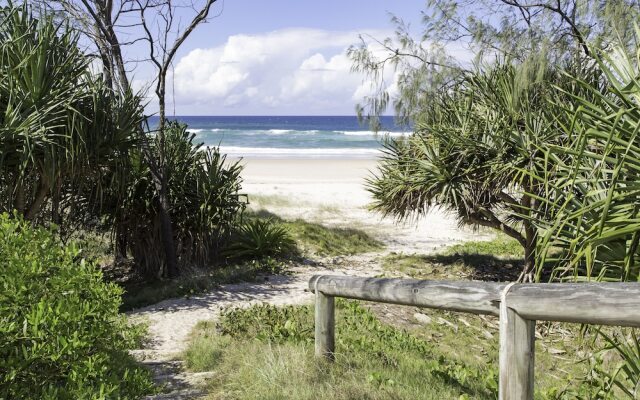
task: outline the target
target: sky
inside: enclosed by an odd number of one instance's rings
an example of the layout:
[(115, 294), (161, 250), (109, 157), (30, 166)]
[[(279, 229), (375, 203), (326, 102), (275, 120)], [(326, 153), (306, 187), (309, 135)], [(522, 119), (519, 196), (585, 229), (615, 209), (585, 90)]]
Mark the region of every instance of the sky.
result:
[[(350, 72), (351, 62), (345, 54), (348, 47), (359, 42), (359, 34), (368, 34), (382, 39), (393, 34), (389, 13), (405, 19), (419, 33), (421, 13), (425, 5), (424, 0), (326, 0), (321, 2), (304, 0), (219, 0), (212, 9), (208, 23), (199, 26), (183, 45), (174, 62), (167, 88), (169, 114), (184, 115), (354, 115), (356, 106), (370, 90), (362, 75)], [(142, 88), (152, 75), (149, 66), (134, 70), (134, 83)], [(147, 109), (152, 112), (156, 110), (155, 101), (150, 98)]]

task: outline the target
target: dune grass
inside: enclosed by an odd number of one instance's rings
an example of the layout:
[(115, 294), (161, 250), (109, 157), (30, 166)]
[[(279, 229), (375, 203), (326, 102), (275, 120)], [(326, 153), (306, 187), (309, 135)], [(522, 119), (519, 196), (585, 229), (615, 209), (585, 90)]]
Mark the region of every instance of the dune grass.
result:
[(351, 255), (382, 250), (384, 246), (381, 242), (373, 238), (368, 234), (362, 230), (351, 228), (328, 227), (321, 224), (309, 222), (299, 219), (291, 221), (284, 221), (284, 226), (288, 228), (294, 238), (303, 250), (322, 256), (330, 256)]
[(444, 255), (470, 255), (474, 254), (481, 255), (490, 255), (503, 258), (522, 258), (524, 254), (523, 249), (519, 242), (503, 234), (499, 234), (494, 239), (486, 241), (467, 241), (444, 248), (440, 253)]
[(270, 219), (283, 225), (290, 233), (296, 242), (302, 253), (313, 254), (323, 256), (332, 256), (351, 255), (382, 250), (384, 247), (382, 243), (372, 237), (364, 231), (359, 229), (327, 226), (321, 224), (300, 219), (288, 220), (284, 219), (277, 215), (266, 210), (257, 210), (259, 211), (245, 213), (247, 218), (257, 218)]
[(503, 235), (499, 235), (491, 241), (469, 241), (449, 246), (433, 254), (403, 254), (393, 253), (386, 256), (382, 259), (382, 265), (388, 276), (405, 276), (418, 279), (472, 279), (500, 281), (517, 279), (518, 275), (523, 264), (523, 251), (518, 242)]
[[(194, 330), (190, 344), (183, 356), (190, 371), (215, 371), (215, 376), (207, 383), (208, 399), (336, 399), (495, 399), (497, 395), (497, 372), (498, 336), (496, 319), (464, 314), (422, 310), (432, 322), (410, 323), (401, 328), (387, 324), (380, 315), (391, 312), (397, 317), (396, 309), (369, 309), (364, 303), (338, 300), (336, 316), (337, 341), (335, 363), (317, 362), (313, 355), (313, 309), (309, 306), (276, 307), (267, 305), (260, 305), (245, 309), (233, 309), (224, 313), (219, 322), (201, 322)], [(583, 374), (584, 366), (575, 362), (580, 345), (574, 341), (563, 343), (559, 334), (555, 333), (538, 342), (536, 355), (537, 399), (555, 398), (578, 383), (571, 378)], [(402, 307), (411, 315), (417, 311), (415, 307)]]
[(192, 342), (184, 355), (188, 368), (197, 371), (216, 370), (216, 378), (209, 381), (209, 399), (346, 399), (421, 399), (466, 398), (493, 399), (497, 388), (496, 369), (488, 364), (468, 367), (452, 358), (446, 358), (439, 354), (434, 344), (383, 324), (370, 312), (355, 302), (339, 301), (337, 358), (335, 363), (317, 363), (313, 356), (312, 322), (313, 316), (311, 307), (303, 306), (278, 308), (266, 305), (230, 311), (225, 314), (217, 327), (211, 322), (199, 324), (194, 332)]

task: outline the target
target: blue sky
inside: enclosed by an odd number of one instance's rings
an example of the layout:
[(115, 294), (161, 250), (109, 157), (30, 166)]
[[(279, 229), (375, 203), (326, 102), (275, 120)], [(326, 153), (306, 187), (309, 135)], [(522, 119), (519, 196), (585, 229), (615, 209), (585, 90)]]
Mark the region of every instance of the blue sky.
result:
[(185, 44), (185, 49), (223, 44), (230, 35), (239, 34), (259, 34), (280, 29), (298, 27), (332, 30), (342, 30), (391, 29), (388, 13), (390, 12), (418, 24), (420, 20), (420, 13), (425, 7), (425, 0), (331, 0), (321, 1), (299, 0), (233, 0), (217, 1), (211, 14), (220, 16), (211, 19), (209, 24), (202, 26), (190, 36), (189, 43)]
[[(424, 8), (424, 1), (408, 0), (343, 0), (313, 1), (291, 0), (227, 0), (216, 4), (211, 14), (218, 16), (198, 28), (183, 46), (176, 59), (172, 73), (173, 83), (168, 86), (169, 97), (168, 108), (180, 115), (353, 115), (355, 106), (370, 89), (362, 80), (362, 76), (350, 72), (351, 64), (345, 54), (347, 47), (358, 42), (358, 34), (367, 33), (380, 38), (391, 35), (393, 30), (388, 13), (392, 13), (410, 22), (419, 34), (420, 13)], [(135, 77), (139, 85), (148, 80), (148, 68), (142, 67), (135, 71)], [(155, 108), (151, 99), (150, 112)]]

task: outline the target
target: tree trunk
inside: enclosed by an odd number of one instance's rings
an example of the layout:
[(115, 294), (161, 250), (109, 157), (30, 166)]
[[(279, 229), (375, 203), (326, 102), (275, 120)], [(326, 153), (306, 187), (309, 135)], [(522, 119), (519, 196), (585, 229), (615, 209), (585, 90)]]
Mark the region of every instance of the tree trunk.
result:
[(159, 198), (159, 214), (161, 225), (161, 232), (162, 242), (164, 249), (168, 278), (174, 278), (179, 276), (179, 272), (177, 262), (177, 257), (175, 249), (175, 242), (173, 236), (172, 222), (169, 212), (170, 206), (168, 197), (165, 191), (166, 186), (165, 179), (161, 180), (158, 196)]
[(25, 199), (24, 178), (18, 177), (16, 180), (17, 185), (15, 198), (14, 205), (15, 203), (15, 208), (20, 215), (24, 215), (25, 205), (26, 200)]
[(115, 228), (115, 255), (117, 259), (126, 259), (127, 255), (128, 240), (127, 236), (127, 232), (125, 228), (124, 229), (123, 224), (118, 218), (115, 223), (116, 227)]
[(524, 223), (525, 233), (524, 256), (524, 264), (523, 269), (518, 279), (518, 282), (534, 282), (535, 266), (535, 262), (536, 232), (529, 222), (525, 221)]
[(108, 87), (111, 89), (115, 89), (114, 86), (112, 64), (113, 64), (107, 44), (104, 43), (96, 38), (95, 42), (98, 49), (103, 66), (103, 78), (106, 85)]
[(50, 186), (45, 177), (43, 176), (40, 180), (36, 194), (33, 202), (27, 211), (25, 212), (24, 217), (26, 220), (33, 221), (39, 213), (42, 208), (49, 193)]
[(156, 92), (159, 100), (159, 116), (158, 137), (159, 141), (158, 152), (159, 163), (154, 174), (152, 167), (152, 173), (159, 201), (159, 214), (161, 225), (161, 235), (165, 253), (165, 259), (168, 277), (173, 278), (179, 275), (175, 245), (173, 234), (172, 223), (169, 212), (170, 208), (170, 203), (168, 193), (168, 182), (165, 152), (165, 91), (164, 93), (165, 81), (164, 76), (161, 71)]
[(532, 210), (535, 209), (536, 201), (528, 194), (534, 192), (533, 186), (529, 180), (524, 186), (524, 193), (520, 202), (522, 206), (521, 211), (527, 215), (523, 221), (523, 223), (525, 240), (523, 245), (525, 254), (524, 259), (525, 262), (521, 273), (518, 279), (518, 282), (534, 282), (535, 269), (535, 259), (536, 237), (537, 231), (531, 222)]
[(57, 178), (54, 186), (52, 195), (51, 212), (52, 222), (59, 226), (62, 224), (62, 220), (60, 207), (61, 193), (61, 189), (62, 183), (60, 178)]
[[(479, 225), (489, 227), (501, 231), (508, 236), (518, 241), (524, 250), (524, 264), (523, 269), (518, 279), (518, 282), (534, 282), (535, 264), (536, 230), (528, 220), (523, 221), (524, 229), (524, 235), (506, 223), (502, 221), (492, 213), (486, 212), (482, 218), (473, 218), (468, 221)], [(530, 198), (526, 196), (522, 199), (528, 206), (530, 203)], [(522, 207), (514, 202), (512, 206), (514, 209)]]

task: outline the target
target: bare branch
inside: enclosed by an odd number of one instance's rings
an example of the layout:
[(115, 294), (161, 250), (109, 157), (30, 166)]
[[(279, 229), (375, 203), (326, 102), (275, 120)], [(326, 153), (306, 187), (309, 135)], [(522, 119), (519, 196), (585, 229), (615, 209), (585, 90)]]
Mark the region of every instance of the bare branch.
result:
[(569, 16), (567, 12), (563, 10), (560, 0), (556, 0), (555, 6), (545, 3), (520, 4), (517, 0), (499, 0), (506, 4), (518, 8), (521, 10), (527, 10), (531, 8), (541, 8), (546, 9), (555, 13), (566, 23), (569, 25), (573, 35), (578, 41), (586, 56), (590, 56), (590, 50), (582, 33), (576, 24), (576, 17), (577, 7), (575, 3), (571, 12), (570, 11), (571, 16)]

